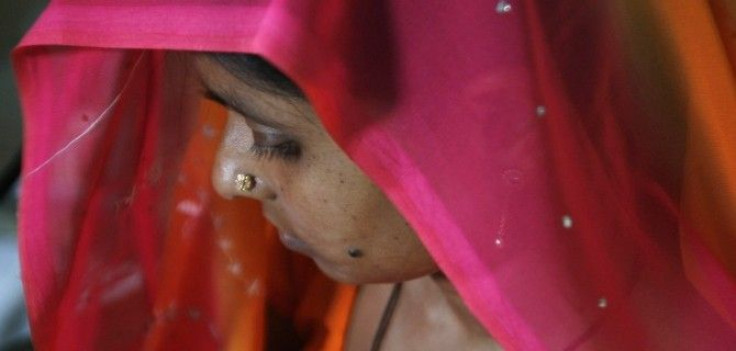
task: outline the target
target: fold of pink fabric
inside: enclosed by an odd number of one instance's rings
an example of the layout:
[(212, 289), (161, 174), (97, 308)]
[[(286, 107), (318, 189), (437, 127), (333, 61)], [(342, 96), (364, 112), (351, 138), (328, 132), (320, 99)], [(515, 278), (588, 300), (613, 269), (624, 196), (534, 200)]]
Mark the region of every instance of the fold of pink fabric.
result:
[[(176, 173), (196, 101), (185, 62), (170, 51), (218, 51), (258, 53), (279, 67), (302, 87), (334, 139), (392, 200), (415, 230), (478, 320), (508, 350), (698, 349), (709, 350), (736, 349), (736, 331), (684, 274), (680, 250), (679, 171), (677, 160), (686, 151), (682, 122), (652, 112), (647, 94), (640, 89), (619, 26), (623, 20), (611, 7), (580, 1), (472, 1), (456, 2), (320, 1), (146, 1), (54, 0), (14, 53), (26, 121), (23, 194), (21, 216), (23, 276), (36, 346), (42, 349), (71, 349), (76, 345), (101, 345), (95, 342), (116, 334), (119, 349), (135, 349), (145, 342), (161, 274), (157, 268), (163, 231), (171, 205), (171, 175)], [(733, 282), (733, 277), (716, 269), (701, 272), (704, 280)]]

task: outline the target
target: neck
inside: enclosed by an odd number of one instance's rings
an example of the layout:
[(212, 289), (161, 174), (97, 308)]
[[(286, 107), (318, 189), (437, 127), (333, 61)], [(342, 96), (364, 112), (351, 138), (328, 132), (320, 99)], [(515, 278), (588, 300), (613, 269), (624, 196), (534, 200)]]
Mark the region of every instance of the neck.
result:
[[(474, 350), (501, 350), (470, 312), (451, 283), (442, 274), (434, 274), (403, 282), (397, 304), (386, 333), (382, 341), (386, 349), (451, 349)], [(357, 298), (351, 321), (351, 330), (347, 339), (346, 350), (363, 349), (373, 341), (381, 315), (382, 309), (375, 306), (386, 306), (394, 284), (363, 285)]]
[[(448, 349), (457, 348), (469, 350), (498, 350), (497, 345), (482, 326), (469, 311), (454, 287), (447, 278), (440, 274), (433, 274), (416, 279), (404, 282), (401, 294), (399, 307), (392, 326), (405, 338), (416, 338), (416, 340), (405, 340), (410, 345), (421, 345), (428, 342), (439, 349)], [(423, 348), (410, 346), (406, 349)]]
[(488, 333), (476, 318), (472, 314), (453, 285), (442, 272), (438, 272), (417, 280), (422, 280), (427, 279), (422, 284), (424, 288), (433, 287), (431, 295), (435, 295), (433, 299), (434, 304), (444, 307), (445, 314), (449, 313), (452, 319), (456, 320), (465, 331), (472, 335), (488, 337)]

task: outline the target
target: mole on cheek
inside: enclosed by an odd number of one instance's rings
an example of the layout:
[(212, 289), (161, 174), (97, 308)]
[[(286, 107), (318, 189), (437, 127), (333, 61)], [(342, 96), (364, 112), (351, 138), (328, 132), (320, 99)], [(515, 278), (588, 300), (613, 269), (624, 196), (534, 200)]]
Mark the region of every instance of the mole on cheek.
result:
[(349, 248), (348, 251), (347, 250), (349, 256), (353, 258), (359, 258), (363, 256), (363, 254), (362, 250), (355, 248)]

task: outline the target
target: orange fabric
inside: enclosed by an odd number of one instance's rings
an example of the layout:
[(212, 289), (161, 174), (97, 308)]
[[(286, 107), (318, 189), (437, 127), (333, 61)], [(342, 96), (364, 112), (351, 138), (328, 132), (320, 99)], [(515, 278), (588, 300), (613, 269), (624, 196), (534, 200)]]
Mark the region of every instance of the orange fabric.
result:
[(311, 284), (306, 294), (306, 298), (297, 313), (297, 323), (302, 329), (309, 328), (312, 336), (304, 349), (310, 351), (337, 351), (342, 350), (344, 345), (352, 308), (356, 294), (357, 289), (352, 286), (336, 284), (332, 284), (328, 281), (317, 279)]
[[(266, 343), (266, 309), (268, 304), (283, 314), (296, 314), (296, 325), (309, 340), (310, 350), (341, 350), (355, 292), (355, 287), (336, 284), (320, 274), (307, 259), (295, 256), (281, 247), (273, 229), (263, 218), (258, 202), (247, 200), (225, 200), (214, 194), (209, 179), (220, 134), (226, 121), (224, 109), (213, 103), (204, 100), (201, 107), (200, 119), (188, 147), (174, 198), (176, 211), (173, 215), (164, 248), (159, 298), (154, 306), (155, 324), (145, 346), (146, 350), (203, 349), (215, 349), (217, 344), (225, 344), (225, 350), (264, 350)], [(213, 331), (210, 342), (187, 338), (189, 330), (205, 327)], [(210, 221), (208, 216), (197, 216), (199, 210), (211, 211), (219, 215)], [(206, 299), (212, 294), (217, 297), (213, 304)], [(204, 311), (189, 306), (207, 306)], [(215, 330), (222, 330), (222, 335), (215, 334)], [(304, 290), (300, 285), (310, 287)]]
[(352, 310), (356, 295), (357, 290), (355, 286), (339, 285), (330, 307), (325, 316), (325, 322), (331, 332), (323, 345), (323, 350), (342, 350), (344, 345)]
[[(262, 249), (254, 251), (253, 247), (263, 247), (269, 243), (263, 233), (265, 226), (257, 203), (245, 201), (228, 202), (215, 196), (210, 188), (209, 175), (218, 143), (218, 137), (225, 121), (224, 112), (212, 103), (204, 102), (201, 108), (201, 119), (189, 144), (181, 173), (178, 177), (174, 200), (176, 204), (166, 239), (162, 267), (160, 294), (154, 308), (156, 325), (146, 346), (149, 350), (193, 346), (186, 336), (187, 330), (198, 327), (190, 324), (213, 324), (214, 329), (229, 331), (237, 329), (238, 333), (230, 332), (224, 336), (212, 335), (211, 345), (195, 345), (202, 349), (210, 349), (216, 346), (221, 337), (227, 337), (228, 349), (259, 349), (263, 343), (263, 308), (265, 300), (262, 284), (265, 273), (265, 256)], [(212, 292), (204, 291), (218, 286), (219, 306), (211, 306), (205, 297)], [(209, 224), (209, 216), (199, 216), (199, 211), (214, 210), (223, 215)], [(189, 305), (208, 306), (207, 310), (190, 310)], [(245, 245), (254, 241), (258, 242), (257, 246)], [(210, 230), (200, 230), (209, 226)], [(214, 277), (216, 284), (210, 281)]]
[[(726, 291), (725, 286), (732, 285), (733, 280), (716, 282), (703, 280), (704, 272), (711, 270), (724, 270), (736, 278), (736, 217), (733, 212), (736, 207), (736, 116), (732, 115), (736, 108), (736, 77), (733, 72), (736, 61), (736, 44), (734, 37), (736, 4), (732, 1), (725, 0), (673, 2), (668, 0), (656, 0), (651, 2), (659, 17), (660, 25), (671, 48), (685, 102), (688, 128), (687, 149), (681, 208), (683, 215), (682, 241), (686, 267), (690, 277), (699, 286), (718, 284), (724, 285), (724, 289), (715, 289), (711, 291)], [(717, 306), (732, 325), (736, 327), (736, 303), (733, 296), (711, 293), (708, 299)], [(697, 253), (701, 250), (709, 250), (720, 262), (709, 262)]]

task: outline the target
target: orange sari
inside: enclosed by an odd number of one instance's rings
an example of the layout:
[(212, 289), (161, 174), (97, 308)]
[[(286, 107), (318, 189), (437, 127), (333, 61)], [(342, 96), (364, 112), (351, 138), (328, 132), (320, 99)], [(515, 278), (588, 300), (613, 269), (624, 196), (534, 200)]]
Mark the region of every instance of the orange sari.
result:
[[(155, 326), (145, 344), (145, 350), (199, 349), (204, 350), (215, 349), (219, 345), (225, 345), (225, 350), (260, 350), (266, 347), (268, 308), (272, 309), (282, 316), (281, 322), (293, 323), (295, 330), (305, 342), (305, 350), (341, 350), (356, 288), (329, 280), (319, 272), (309, 259), (287, 252), (279, 242), (274, 229), (260, 214), (260, 205), (252, 200), (229, 201), (218, 197), (211, 188), (209, 177), (225, 119), (225, 111), (213, 102), (203, 100), (200, 116), (189, 144), (174, 197), (178, 204), (166, 239), (161, 267), (160, 292), (154, 306)], [(192, 331), (205, 326), (213, 331), (209, 342)], [(212, 220), (197, 214), (200, 209), (219, 214)]]

